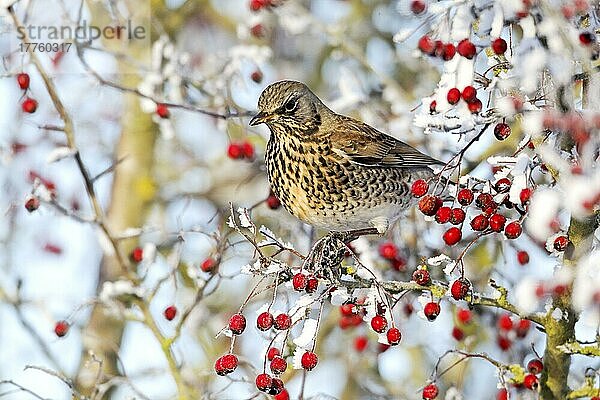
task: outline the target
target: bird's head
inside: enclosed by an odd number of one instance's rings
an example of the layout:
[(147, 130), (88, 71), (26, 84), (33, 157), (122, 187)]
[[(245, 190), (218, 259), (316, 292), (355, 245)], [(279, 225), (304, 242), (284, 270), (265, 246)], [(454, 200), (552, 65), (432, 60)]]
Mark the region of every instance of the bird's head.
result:
[(280, 132), (291, 134), (308, 134), (315, 131), (321, 123), (321, 116), (320, 112), (326, 108), (319, 99), (305, 84), (295, 81), (285, 80), (276, 82), (268, 86), (261, 94), (258, 103), (259, 112), (250, 120), (250, 125), (256, 125), (264, 123), (276, 134)]

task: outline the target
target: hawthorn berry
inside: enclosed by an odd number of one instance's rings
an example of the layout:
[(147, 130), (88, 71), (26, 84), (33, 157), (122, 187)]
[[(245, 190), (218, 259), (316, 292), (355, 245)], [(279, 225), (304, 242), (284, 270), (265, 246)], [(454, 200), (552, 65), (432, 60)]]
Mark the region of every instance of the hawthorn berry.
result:
[(355, 304), (351, 303), (347, 303), (340, 306), (340, 311), (343, 316), (351, 316), (356, 314), (357, 312), (357, 308)]
[(251, 11), (255, 11), (254, 12), (258, 11), (262, 8), (267, 6), (269, 2), (269, 0), (250, 0), (249, 6), (250, 6)]
[(275, 357), (280, 355), (280, 351), (276, 347), (272, 347), (268, 349), (267, 354), (267, 359), (270, 361), (272, 361)]
[(513, 221), (506, 225), (506, 226), (504, 231), (505, 235), (508, 239), (514, 239), (520, 236), (522, 232), (522, 228), (520, 222), (518, 221)]
[(442, 202), (440, 198), (436, 196), (432, 195), (429, 195), (422, 197), (418, 204), (419, 210), (425, 215), (429, 216), (433, 216), (441, 206)]
[(400, 341), (402, 336), (400, 331), (397, 327), (392, 327), (387, 331), (386, 336), (389, 344), (392, 345), (397, 345)]
[(246, 318), (240, 313), (238, 313), (231, 316), (228, 327), (234, 335), (238, 335), (242, 334), (246, 327)]
[(464, 220), (466, 216), (466, 214), (464, 210), (460, 208), (453, 208), (452, 211), (450, 220), (451, 224), (456, 225), (457, 225), (461, 224)]
[(290, 328), (291, 324), (291, 318), (288, 314), (282, 313), (275, 317), (274, 324), (274, 328), (278, 330), (285, 330)]
[(456, 104), (460, 100), (461, 94), (458, 88), (452, 88), (448, 91), (447, 95), (447, 99), (448, 103), (452, 105)]
[(503, 335), (499, 335), (497, 338), (497, 344), (499, 348), (503, 351), (507, 351), (512, 347), (512, 343), (510, 339)]
[(370, 324), (373, 330), (378, 333), (383, 333), (386, 329), (388, 324), (387, 319), (383, 316), (379, 315), (375, 315), (371, 320)]
[(28, 97), (22, 102), (21, 106), (22, 110), (27, 113), (33, 113), (37, 110), (38, 104), (36, 100), (29, 97)]
[(168, 105), (166, 105), (162, 103), (158, 103), (156, 106), (156, 113), (160, 118), (167, 119), (170, 117), (170, 112), (167, 106)]
[(418, 48), (424, 53), (430, 55), (432, 55), (435, 49), (435, 45), (433, 41), (428, 35), (424, 35), (419, 39), (418, 44)]
[(501, 38), (498, 38), (491, 42), (492, 51), (493, 50), (495, 54), (500, 55), (504, 54), (507, 50), (507, 44), (505, 40)]
[(498, 123), (494, 128), (494, 134), (496, 138), (496, 139), (501, 141), (506, 139), (511, 134), (511, 130), (510, 126), (505, 123)]
[(431, 282), (430, 274), (428, 270), (424, 269), (418, 269), (413, 272), (412, 276), (412, 280), (416, 282), (418, 284), (422, 286), (426, 286), (430, 284)]
[(54, 332), (56, 336), (61, 338), (65, 336), (68, 332), (70, 328), (70, 324), (66, 321), (62, 320), (57, 322), (56, 323), (54, 327)]
[(435, 217), (436, 222), (443, 224), (449, 222), (452, 216), (452, 210), (449, 206), (444, 206), (439, 208), (436, 212)]
[(219, 375), (226, 375), (232, 372), (236, 369), (238, 365), (238, 361), (237, 357), (233, 354), (229, 353), (222, 356), (217, 359), (215, 363), (215, 372)]
[(580, 42), (584, 45), (589, 45), (595, 41), (595, 36), (593, 33), (589, 32), (584, 32), (580, 34), (579, 37)]
[(204, 272), (212, 272), (216, 264), (215, 260), (212, 258), (206, 258), (200, 265), (200, 269)]
[(505, 331), (510, 331), (513, 327), (513, 322), (510, 316), (510, 315), (505, 313), (500, 316), (497, 322), (497, 324), (499, 329)]
[(442, 52), (442, 56), (443, 60), (448, 61), (452, 59), (455, 55), (456, 51), (456, 49), (454, 45), (450, 43), (448, 43), (443, 46)]
[(32, 212), (36, 210), (40, 207), (40, 201), (37, 197), (33, 196), (29, 196), (26, 201), (24, 205), (27, 211), (31, 213)]
[(271, 376), (265, 373), (261, 373), (263, 374), (260, 374), (256, 377), (255, 382), (257, 389), (264, 392), (268, 390), (271, 386), (272, 382), (272, 380)]
[(492, 230), (496, 232), (501, 232), (504, 228), (506, 221), (506, 217), (505, 217), (501, 214), (493, 214), (489, 219), (489, 225)]
[(301, 360), (301, 364), (304, 369), (309, 371), (315, 368), (318, 362), (318, 358), (316, 354), (311, 351), (307, 351), (302, 355)]
[(266, 203), (269, 208), (273, 210), (274, 210), (278, 209), (281, 205), (281, 203), (277, 196), (273, 193), (270, 193), (266, 200)]
[(471, 101), (467, 103), (468, 108), (471, 113), (475, 114), (479, 113), (482, 109), (482, 101), (476, 98)]
[(428, 302), (424, 307), (424, 313), (426, 317), (429, 321), (434, 321), (437, 317), (439, 314), (441, 310), (441, 308), (439, 304), (435, 302)]
[(302, 273), (298, 273), (293, 276), (292, 281), (293, 286), (294, 290), (298, 291), (302, 291), (306, 288), (308, 281), (308, 276)]
[(531, 373), (536, 375), (542, 372), (543, 370), (543, 364), (541, 360), (537, 359), (533, 359), (528, 362), (527, 366), (527, 370)]
[(307, 283), (306, 289), (305, 289), (307, 293), (313, 293), (317, 290), (319, 282), (318, 279), (313, 276), (309, 276)]
[(411, 192), (414, 197), (421, 197), (426, 194), (429, 188), (429, 187), (428, 183), (424, 180), (423, 179), (419, 179), (414, 182), (413, 183), (411, 187)]
[(17, 82), (20, 88), (24, 90), (28, 89), (30, 85), (30, 76), (26, 73), (20, 73), (18, 74), (17, 75)]
[(472, 312), (468, 309), (460, 308), (457, 312), (456, 316), (458, 321), (463, 324), (469, 324), (472, 320)]
[[(265, 33), (265, 30), (263, 24), (259, 23), (257, 23), (250, 28), (250, 31), (251, 35), (257, 38), (261, 38), (264, 37)], [(252, 75), (251, 78), (253, 78)]]
[(138, 246), (133, 249), (130, 254), (130, 257), (133, 261), (138, 263), (142, 261), (143, 259), (143, 250), (142, 248)]
[(271, 360), (270, 364), (270, 368), (272, 373), (276, 375), (282, 374), (287, 368), (287, 363), (285, 359), (280, 356), (276, 356)]
[(462, 232), (459, 228), (455, 227), (450, 227), (443, 235), (443, 239), (446, 244), (446, 245), (450, 246), (454, 245), (460, 241), (462, 237)]
[(458, 341), (462, 341), (463, 340), (465, 335), (463, 330), (455, 326), (452, 330), (452, 333), (451, 333), (454, 339)]
[(475, 202), (477, 207), (483, 210), (484, 210), (495, 205), (495, 203), (491, 194), (487, 193), (480, 193), (477, 197)]
[(431, 101), (429, 109), (430, 110), (430, 114), (432, 114), (436, 113), (437, 102), (434, 100), (432, 101)]
[(166, 320), (171, 321), (174, 319), (177, 313), (177, 309), (176, 306), (173, 305), (166, 307), (165, 310), (164, 309), (163, 314)]
[(244, 158), (245, 158), (249, 160), (253, 160), (255, 155), (255, 150), (253, 145), (248, 141), (245, 141), (241, 143), (241, 152)]
[(279, 395), (284, 389), (284, 384), (282, 380), (278, 378), (274, 377), (272, 379), (271, 385), (268, 391), (268, 394), (273, 395)]
[(391, 242), (384, 242), (386, 243), (382, 243), (379, 247), (379, 252), (380, 256), (386, 259), (391, 260), (395, 259), (397, 257), (398, 251), (396, 245)]
[(289, 394), (287, 390), (284, 388), (280, 393), (274, 396), (274, 400), (290, 400)]
[(274, 320), (273, 316), (271, 313), (267, 312), (262, 312), (257, 318), (257, 328), (262, 331), (265, 331), (269, 329), (273, 326)]
[(569, 243), (569, 239), (567, 237), (563, 235), (564, 236), (559, 236), (554, 240), (553, 245), (554, 249), (557, 251), (561, 252), (565, 251)]
[(451, 286), (451, 293), (452, 297), (456, 300), (461, 300), (465, 298), (468, 293), (470, 287), (469, 283), (466, 279), (462, 278), (458, 278), (460, 279), (455, 280)]
[(528, 389), (533, 390), (537, 389), (538, 385), (538, 379), (535, 375), (531, 374), (529, 374), (524, 377), (523, 385)]
[(458, 43), (457, 48), (458, 53), (462, 56), (468, 59), (472, 59), (475, 55), (476, 53), (476, 49), (474, 44), (468, 39), (464, 39)]
[(405, 271), (406, 269), (406, 260), (403, 258), (399, 256), (392, 260), (391, 261), (391, 265), (394, 270), (399, 271)]
[(228, 146), (227, 150), (227, 154), (229, 158), (234, 159), (239, 159), (243, 158), (243, 151), (241, 145), (237, 143), (230, 143)]
[(429, 384), (423, 388), (422, 397), (424, 400), (428, 400), (437, 398), (439, 391), (437, 386), (433, 383)]
[(496, 395), (496, 400), (508, 400), (508, 393), (507, 389), (503, 388), (499, 389)]
[(532, 193), (531, 189), (529, 188), (523, 188), (520, 193), (519, 198), (522, 204), (524, 204), (528, 203), (531, 197)]
[(261, 83), (263, 79), (263, 74), (261, 70), (256, 70), (252, 72), (250, 76), (252, 81), (256, 83)]
[(516, 335), (519, 338), (524, 338), (527, 334), (529, 330), (531, 325), (530, 321), (525, 319), (521, 319), (517, 324), (516, 329), (515, 327)]
[(461, 205), (466, 206), (467, 206), (473, 202), (474, 198), (473, 192), (469, 189), (467, 188), (463, 188), (458, 192), (457, 196), (457, 200)]
[(470, 102), (476, 98), (477, 93), (476, 89), (472, 86), (469, 85), (464, 88), (461, 95), (463, 99), (467, 102)]
[(418, 15), (424, 12), (426, 7), (426, 4), (421, 0), (412, 0), (411, 3), (410, 8), (411, 6), (411, 11), (416, 15)]
[(529, 261), (529, 256), (527, 252), (525, 251), (518, 251), (517, 255), (517, 259), (520, 265), (524, 265), (528, 263)]
[(504, 193), (509, 191), (511, 184), (511, 180), (505, 177), (498, 180), (494, 185), (495, 190), (499, 193)]

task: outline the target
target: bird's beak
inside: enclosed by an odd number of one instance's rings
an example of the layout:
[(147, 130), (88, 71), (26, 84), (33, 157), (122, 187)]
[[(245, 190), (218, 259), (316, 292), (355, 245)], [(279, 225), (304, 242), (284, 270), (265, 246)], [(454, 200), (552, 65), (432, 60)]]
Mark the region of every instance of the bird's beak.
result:
[(262, 111), (260, 111), (250, 120), (249, 125), (253, 126), (268, 122), (272, 119), (272, 116)]

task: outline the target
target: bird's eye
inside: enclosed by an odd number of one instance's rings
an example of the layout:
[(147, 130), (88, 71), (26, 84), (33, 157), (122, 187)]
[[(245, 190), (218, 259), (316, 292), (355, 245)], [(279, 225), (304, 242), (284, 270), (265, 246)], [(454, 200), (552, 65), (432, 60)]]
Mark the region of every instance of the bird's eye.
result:
[(293, 99), (289, 99), (284, 105), (284, 110), (289, 113), (294, 111), (297, 107), (298, 106), (298, 102), (297, 99), (291, 98)]

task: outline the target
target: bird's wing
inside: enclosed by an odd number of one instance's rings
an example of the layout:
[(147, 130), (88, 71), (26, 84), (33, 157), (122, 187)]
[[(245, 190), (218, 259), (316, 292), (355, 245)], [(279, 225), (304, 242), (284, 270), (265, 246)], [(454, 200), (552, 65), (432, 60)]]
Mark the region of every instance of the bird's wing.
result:
[(336, 125), (330, 138), (333, 151), (353, 163), (366, 166), (372, 166), (402, 168), (420, 168), (432, 165), (440, 165), (444, 163), (426, 155), (405, 143), (381, 132), (364, 123), (349, 118)]

